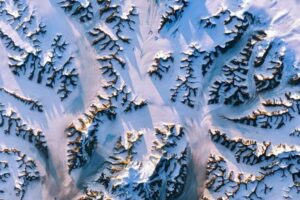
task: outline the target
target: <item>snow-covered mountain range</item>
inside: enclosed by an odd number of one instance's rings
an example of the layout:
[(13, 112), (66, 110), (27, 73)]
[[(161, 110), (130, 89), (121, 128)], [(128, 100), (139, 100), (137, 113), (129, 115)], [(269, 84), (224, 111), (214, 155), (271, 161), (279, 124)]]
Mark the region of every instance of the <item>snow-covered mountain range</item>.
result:
[(283, 199), (300, 199), (300, 191), (300, 66), (299, 62), (300, 48), (300, 0), (67, 0), (0, 0), (0, 200), (152, 200)]

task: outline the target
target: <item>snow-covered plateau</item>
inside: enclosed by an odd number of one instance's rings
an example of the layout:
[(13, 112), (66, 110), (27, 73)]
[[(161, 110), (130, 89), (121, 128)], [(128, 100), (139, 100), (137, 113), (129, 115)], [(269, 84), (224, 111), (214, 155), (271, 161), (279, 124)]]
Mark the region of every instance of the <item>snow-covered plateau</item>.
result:
[(300, 199), (300, 0), (0, 0), (0, 200), (253, 200), (263, 200)]

